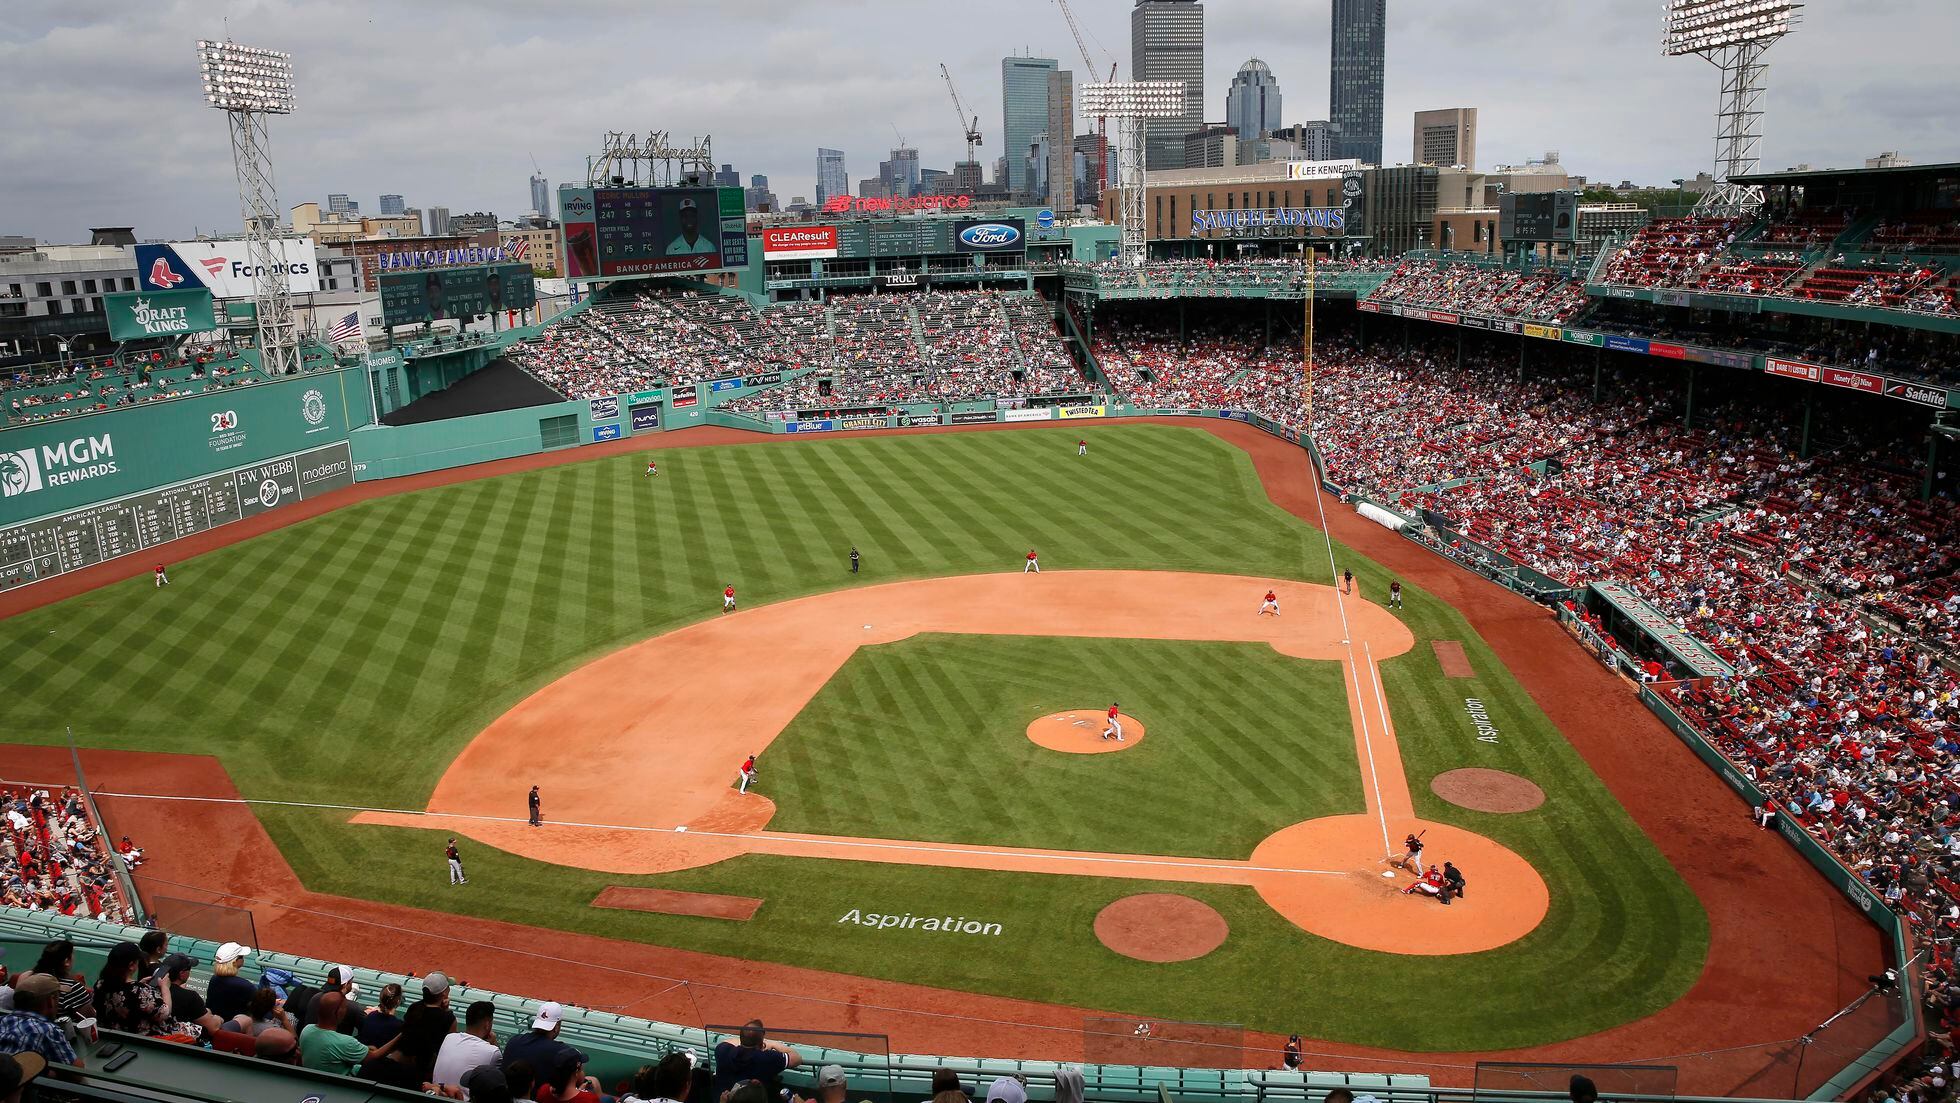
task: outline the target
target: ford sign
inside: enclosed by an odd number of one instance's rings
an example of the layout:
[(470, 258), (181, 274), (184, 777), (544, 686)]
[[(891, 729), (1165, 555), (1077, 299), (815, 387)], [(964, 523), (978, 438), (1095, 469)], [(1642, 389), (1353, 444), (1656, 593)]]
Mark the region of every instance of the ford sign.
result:
[(962, 251), (976, 251), (1005, 249), (1017, 244), (1022, 239), (1022, 230), (1019, 225), (997, 222), (970, 224), (958, 230), (957, 237)]

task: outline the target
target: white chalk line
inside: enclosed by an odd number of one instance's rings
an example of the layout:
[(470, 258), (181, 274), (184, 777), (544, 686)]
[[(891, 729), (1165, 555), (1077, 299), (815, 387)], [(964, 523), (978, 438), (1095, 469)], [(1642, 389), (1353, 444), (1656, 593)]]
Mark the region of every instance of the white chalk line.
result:
[[(778, 833), (719, 832), (679, 827), (604, 824), (572, 821), (547, 821), (547, 827), (618, 831), (755, 842), (768, 845), (877, 850), (984, 858), (1023, 859), (1054, 862), (1123, 865), (1171, 869), (1199, 869), (1230, 873), (1260, 873), (1335, 876), (1349, 876), (1351, 871), (1252, 865), (1244, 862), (1119, 856), (1102, 854), (906, 843)], [(502, 824), (528, 823), (523, 818), (293, 801), (100, 791), (94, 795), (110, 798), (249, 806), (283, 807)]]

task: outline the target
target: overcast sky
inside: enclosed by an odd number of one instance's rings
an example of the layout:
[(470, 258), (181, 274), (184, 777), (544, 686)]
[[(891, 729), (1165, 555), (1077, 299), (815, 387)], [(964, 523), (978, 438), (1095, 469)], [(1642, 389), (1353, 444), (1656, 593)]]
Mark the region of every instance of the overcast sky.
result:
[[(929, 167), (948, 168), (965, 150), (937, 65), (945, 61), (986, 134), (983, 163), (1001, 154), (1000, 57), (1018, 51), (1059, 58), (1083, 80), (1083, 65), (1054, 0), (719, 0), (2, 0), (0, 33), (0, 230), (57, 242), (84, 240), (90, 225), (133, 225), (144, 239), (236, 230), (240, 222), (224, 121), (202, 104), (192, 42), (222, 35), (295, 55), (298, 111), (272, 124), (281, 206), (346, 191), (373, 213), (379, 192), (401, 192), (410, 206), (524, 213), (533, 156), (553, 185), (581, 177), (605, 130), (713, 134), (717, 160), (769, 177), (781, 201), (813, 194), (816, 146), (844, 148), (852, 180), (873, 175), (901, 132)], [(1659, 56), (1659, 0), (1389, 0), (1384, 159), (1408, 160), (1412, 111), (1447, 106), (1480, 107), (1479, 166), (1520, 162), (1557, 148), (1568, 170), (1598, 181), (1660, 183), (1710, 167), (1717, 72), (1699, 59)], [(1920, 163), (1960, 159), (1960, 80), (1951, 53), (1960, 39), (1960, 0), (1811, 0), (1802, 27), (1773, 50), (1763, 166), (1846, 166), (1891, 148)], [(1282, 88), (1287, 124), (1327, 115), (1328, 0), (1206, 0), (1206, 119), (1221, 120), (1230, 76), (1248, 56), (1266, 60)], [(1072, 0), (1101, 73), (1113, 56), (1129, 76), (1129, 0)]]

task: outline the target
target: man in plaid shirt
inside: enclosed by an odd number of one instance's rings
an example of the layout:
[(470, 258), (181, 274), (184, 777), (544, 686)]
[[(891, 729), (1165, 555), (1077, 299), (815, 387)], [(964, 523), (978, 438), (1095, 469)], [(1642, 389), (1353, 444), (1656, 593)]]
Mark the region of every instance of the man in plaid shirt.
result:
[(31, 973), (23, 975), (15, 986), (14, 1011), (0, 1018), (0, 1053), (34, 1052), (49, 1062), (80, 1067), (81, 1063), (61, 1027), (48, 1016), (55, 1010), (60, 984), (59, 979), (47, 974)]

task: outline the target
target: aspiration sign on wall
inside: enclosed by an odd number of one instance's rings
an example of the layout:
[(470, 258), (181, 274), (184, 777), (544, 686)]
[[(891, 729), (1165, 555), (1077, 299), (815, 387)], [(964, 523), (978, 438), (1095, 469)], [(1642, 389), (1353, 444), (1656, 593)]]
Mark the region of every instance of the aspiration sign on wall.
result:
[(215, 315), (212, 292), (203, 288), (173, 291), (112, 293), (102, 297), (110, 335), (116, 341), (185, 335), (206, 332), (219, 328)]
[[(207, 288), (216, 299), (256, 298), (258, 267), (252, 260), (249, 244), (242, 240), (219, 240), (136, 245), (136, 258), (141, 289), (159, 291)], [(309, 237), (274, 240), (275, 264), (285, 272), (290, 291), (298, 295), (320, 291), (315, 243)]]

